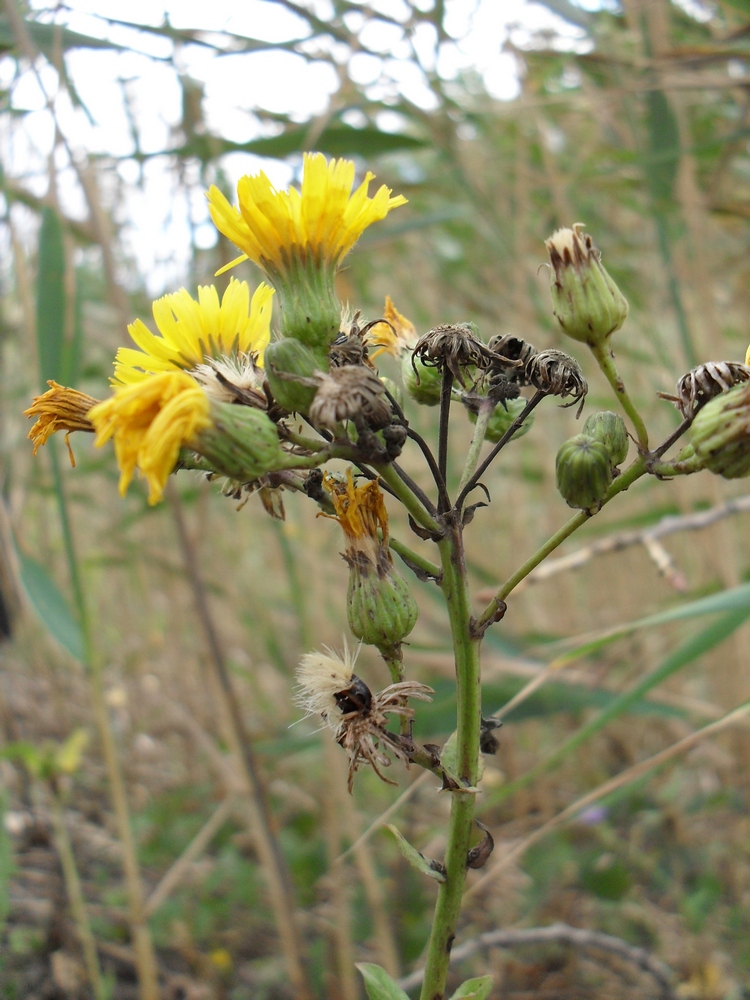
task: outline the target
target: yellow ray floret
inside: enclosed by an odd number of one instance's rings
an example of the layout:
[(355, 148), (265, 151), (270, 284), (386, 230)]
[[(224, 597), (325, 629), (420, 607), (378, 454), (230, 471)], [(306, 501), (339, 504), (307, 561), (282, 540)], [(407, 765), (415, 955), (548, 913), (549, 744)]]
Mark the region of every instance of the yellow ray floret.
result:
[(88, 415), (96, 430), (96, 445), (101, 446), (113, 437), (117, 461), (121, 471), (119, 486), (120, 494), (124, 495), (133, 477), (134, 471), (138, 467), (150, 486), (149, 504), (155, 504), (161, 498), (168, 476), (174, 470), (181, 447), (189, 447), (196, 435), (210, 423), (208, 398), (192, 377), (183, 372), (173, 371), (149, 376), (129, 386), (116, 387), (113, 396), (93, 408)]
[(164, 296), (153, 303), (153, 316), (161, 335), (154, 335), (139, 318), (128, 327), (130, 336), (140, 349), (120, 348), (116, 356), (114, 384), (135, 384), (147, 375), (176, 370), (190, 370), (212, 358), (217, 359), (250, 352), (258, 354), (258, 363), (262, 365), (263, 353), (270, 340), (270, 326), (274, 289), (262, 283), (251, 297), (247, 283), (232, 279), (220, 302), (215, 286), (199, 286), (197, 302), (185, 289)]
[(355, 176), (355, 163), (344, 159), (327, 161), (321, 152), (304, 156), (303, 177), (300, 190), (277, 191), (263, 172), (253, 176), (243, 176), (238, 183), (238, 209), (231, 206), (223, 194), (213, 185), (208, 192), (209, 208), (216, 227), (243, 251), (243, 255), (231, 263), (228, 267), (249, 259), (264, 268), (284, 272), (295, 255), (305, 258), (311, 253), (320, 263), (336, 267), (369, 225), (386, 217), (391, 210), (407, 202), (402, 195), (393, 197), (389, 188), (381, 186), (372, 198), (368, 196), (368, 186), (375, 176), (369, 171), (360, 185), (352, 192)]

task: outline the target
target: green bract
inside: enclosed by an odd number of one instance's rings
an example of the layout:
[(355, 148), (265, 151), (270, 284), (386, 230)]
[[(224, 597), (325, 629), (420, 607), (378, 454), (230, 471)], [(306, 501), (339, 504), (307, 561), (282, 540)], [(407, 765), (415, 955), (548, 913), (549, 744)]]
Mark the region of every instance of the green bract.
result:
[(552, 268), (551, 277), (551, 290), (555, 316), (563, 332), (574, 339), (592, 346), (599, 345), (623, 325), (628, 313), (628, 303), (601, 263), (601, 256), (590, 236), (582, 231), (582, 224), (578, 223), (571, 229), (559, 229), (546, 242)]
[(609, 455), (612, 466), (619, 466), (625, 459), (628, 453), (629, 441), (626, 426), (622, 417), (610, 411), (600, 411), (589, 416), (584, 424), (582, 433), (591, 437), (603, 444)]
[(570, 507), (593, 511), (598, 510), (612, 480), (612, 471), (610, 457), (604, 445), (585, 434), (580, 434), (565, 442), (558, 452), (556, 460), (556, 474), (558, 490)]

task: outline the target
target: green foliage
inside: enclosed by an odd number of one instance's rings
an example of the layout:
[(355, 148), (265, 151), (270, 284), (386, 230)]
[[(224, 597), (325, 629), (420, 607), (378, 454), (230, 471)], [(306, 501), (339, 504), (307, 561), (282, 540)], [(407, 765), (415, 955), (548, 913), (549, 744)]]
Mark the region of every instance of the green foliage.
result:
[(46, 567), (31, 557), (19, 552), (21, 580), (29, 600), (40, 620), (52, 637), (76, 660), (83, 661), (83, 639), (80, 626), (73, 616), (68, 601), (48, 574)]
[(465, 981), (451, 996), (451, 1000), (480, 1000), (485, 1000), (490, 994), (493, 984), (493, 978), (490, 976), (482, 976), (473, 978)]
[(369, 1000), (409, 1000), (408, 996), (381, 967), (370, 963), (358, 963), (357, 967), (362, 975)]
[(388, 824), (386, 828), (392, 833), (401, 853), (413, 868), (425, 875), (439, 882), (445, 882), (445, 875), (439, 862), (428, 859), (408, 842), (394, 825)]

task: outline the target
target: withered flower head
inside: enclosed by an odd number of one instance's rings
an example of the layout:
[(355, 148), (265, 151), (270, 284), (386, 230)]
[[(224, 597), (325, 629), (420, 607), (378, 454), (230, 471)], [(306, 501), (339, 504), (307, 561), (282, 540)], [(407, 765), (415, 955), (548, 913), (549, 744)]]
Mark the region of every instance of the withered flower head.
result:
[(497, 356), (492, 359), (493, 366), (504, 367), (513, 378), (523, 384), (525, 368), (530, 359), (539, 352), (533, 345), (511, 334), (492, 336), (487, 348)]
[(721, 362), (708, 362), (698, 366), (686, 374), (677, 382), (676, 395), (658, 393), (661, 397), (673, 401), (685, 420), (693, 416), (710, 400), (740, 383), (750, 380), (750, 366), (736, 362), (723, 361)]
[(466, 369), (472, 367), (486, 370), (491, 360), (491, 353), (488, 348), (478, 337), (470, 324), (442, 324), (431, 330), (420, 338), (414, 349), (412, 363), (417, 360), (427, 367), (433, 367), (442, 373), (446, 369), (450, 371), (462, 387), (466, 387), (464, 373)]
[(572, 401), (565, 405), (570, 406), (580, 403), (576, 416), (580, 415), (588, 390), (588, 386), (578, 362), (563, 352), (553, 349), (540, 351), (530, 359), (526, 366), (526, 374), (531, 385), (539, 391), (552, 395), (559, 395), (562, 399), (572, 395)]
[(350, 469), (344, 482), (327, 474), (322, 482), (333, 503), (335, 515), (345, 534), (346, 548), (343, 556), (350, 569), (347, 597), (347, 613), (350, 629), (357, 638), (369, 645), (374, 645), (386, 656), (396, 653), (402, 641), (412, 630), (418, 615), (418, 609), (406, 583), (395, 569), (389, 546), (388, 516), (382, 493), (376, 480), (356, 486)]
[(75, 467), (75, 461), (69, 441), (69, 434), (74, 431), (95, 432), (95, 427), (88, 418), (88, 413), (100, 401), (77, 390), (62, 386), (53, 380), (48, 380), (49, 390), (40, 396), (34, 397), (31, 407), (24, 411), (25, 416), (38, 418), (27, 436), (33, 443), (33, 453), (36, 454), (40, 446), (45, 445), (50, 436), (59, 430), (66, 431), (66, 442), (71, 463)]
[(398, 735), (387, 732), (388, 715), (413, 717), (413, 710), (407, 704), (409, 697), (429, 702), (434, 691), (422, 683), (407, 681), (392, 684), (375, 695), (354, 672), (354, 660), (345, 643), (343, 659), (331, 650), (305, 654), (297, 671), (298, 688), (295, 702), (309, 715), (321, 715), (334, 734), (334, 738), (345, 750), (349, 759), (348, 788), (352, 792), (354, 774), (364, 764), (370, 764), (380, 778), (390, 784), (395, 784), (382, 774), (380, 769), (391, 765), (391, 756), (409, 762)]
[(391, 406), (385, 395), (385, 387), (373, 371), (362, 365), (343, 365), (317, 377), (318, 389), (309, 410), (310, 419), (315, 427), (332, 431), (343, 421), (352, 420), (359, 427), (366, 427), (371, 430), (378, 430), (389, 425), (391, 418)]

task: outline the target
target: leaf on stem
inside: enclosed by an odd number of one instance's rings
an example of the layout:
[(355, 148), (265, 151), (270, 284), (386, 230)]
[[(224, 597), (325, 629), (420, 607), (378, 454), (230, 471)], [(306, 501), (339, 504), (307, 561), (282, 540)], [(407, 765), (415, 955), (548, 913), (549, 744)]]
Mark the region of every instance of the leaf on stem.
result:
[(490, 976), (483, 976), (470, 979), (461, 984), (455, 992), (451, 996), (450, 1000), (485, 1000), (490, 994), (493, 984), (493, 978)]
[(84, 648), (82, 632), (70, 609), (68, 602), (49, 575), (44, 565), (19, 551), (20, 578), (27, 596), (32, 606), (49, 633), (79, 662), (83, 662)]
[(387, 973), (384, 969), (377, 965), (370, 963), (357, 963), (356, 967), (362, 975), (369, 1000), (409, 1000), (408, 996)]
[(440, 862), (427, 858), (407, 841), (394, 825), (389, 824), (386, 828), (392, 833), (403, 856), (412, 866), (423, 874), (439, 882), (445, 882), (446, 878), (444, 865)]

